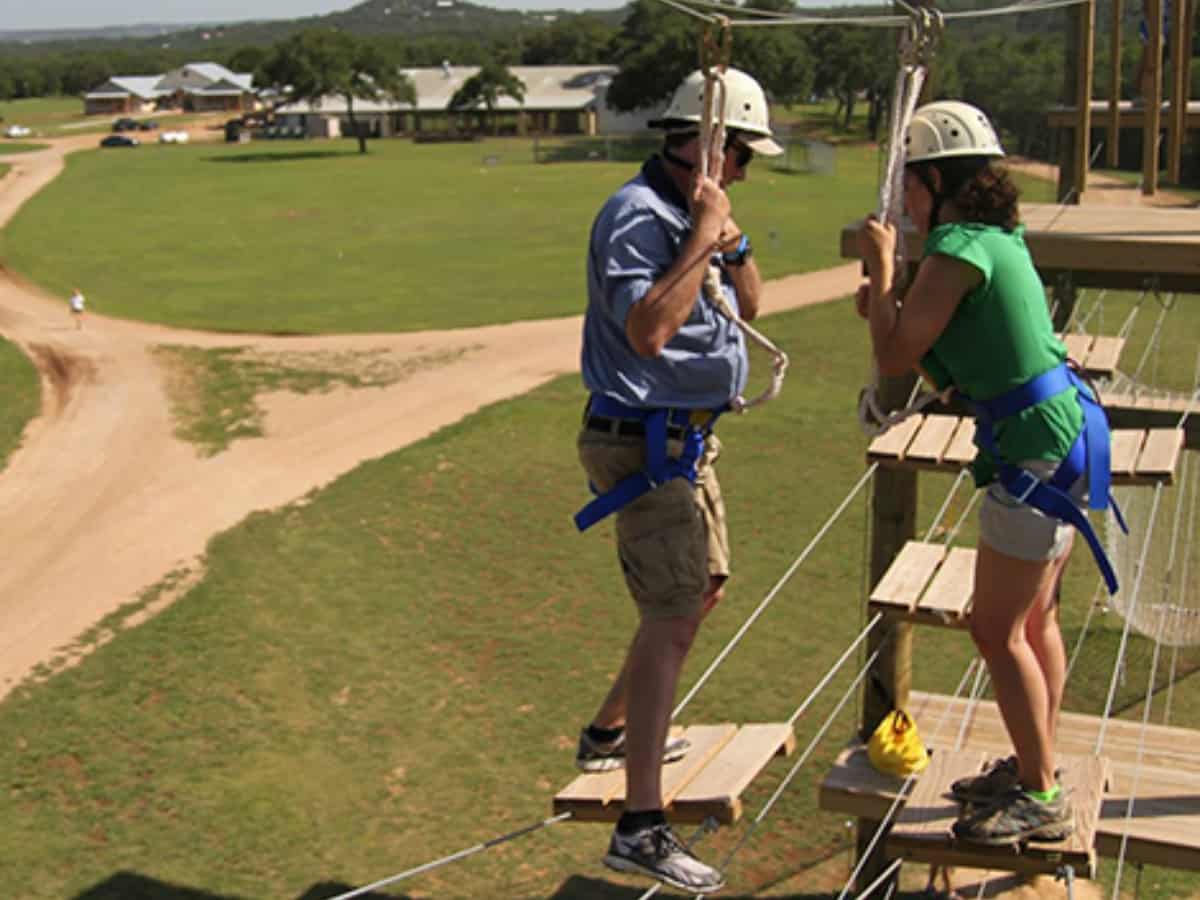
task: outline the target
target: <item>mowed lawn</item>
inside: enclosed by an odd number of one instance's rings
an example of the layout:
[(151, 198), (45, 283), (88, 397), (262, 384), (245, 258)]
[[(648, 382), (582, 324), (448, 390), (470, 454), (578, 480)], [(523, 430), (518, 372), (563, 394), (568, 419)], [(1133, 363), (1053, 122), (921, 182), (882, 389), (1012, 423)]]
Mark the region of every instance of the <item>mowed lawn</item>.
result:
[[(257, 514), (209, 543), (202, 580), (167, 609), (134, 629), (120, 629), (141, 603), (102, 623), (117, 635), (73, 668), (41, 684), (26, 684), (0, 705), (0, 836), (6, 881), (24, 898), (208, 897), (223, 900), (317, 900), (544, 819), (553, 793), (571, 779), (575, 736), (617, 667), (635, 620), (615, 561), (611, 523), (577, 536), (569, 517), (588, 496), (572, 447), (582, 393), (576, 377), (564, 377), (518, 400), (492, 406), (418, 444), (365, 465), (293, 506)], [(853, 412), (867, 351), (864, 330), (846, 301), (772, 318), (768, 331), (792, 354), (793, 372), (779, 401), (720, 427), (727, 448), (720, 470), (729, 508), (736, 572), (727, 599), (703, 628), (682, 681), (690, 686), (813, 536), (863, 471), (864, 441)], [(863, 625), (867, 507), (859, 497), (687, 710), (684, 722), (785, 720)], [(598, 865), (608, 837), (604, 826), (564, 824), (397, 886), (395, 895), (416, 898), (635, 898), (641, 891)], [(730, 869), (732, 896), (830, 896), (847, 873), (844, 818), (817, 810), (816, 789), (833, 756), (855, 728), (853, 702)], [(913, 662), (916, 688), (952, 691), (971, 654), (965, 634), (921, 628)], [(1116, 646), (1121, 620), (1102, 616), (1085, 645), (1069, 705), (1097, 713)], [(1073, 567), (1063, 612), (1069, 642), (1077, 636), (1096, 577), (1084, 554)], [(1117, 707), (1136, 719), (1150, 659), (1147, 642), (1135, 638)], [(1140, 889), (1146, 898), (1194, 894), (1197, 879), (1148, 869)], [(797, 726), (803, 747), (849, 684), (849, 670), (836, 679)], [(1200, 688), (1194, 675), (1176, 686), (1173, 723), (1200, 728)], [(951, 479), (925, 476), (917, 531), (927, 530)], [(790, 766), (777, 760), (746, 795), (754, 816)], [(705, 854), (720, 859), (744, 833), (738, 828), (704, 840)], [(968, 500), (965, 490), (951, 505), (949, 522)], [(921, 722), (925, 735), (938, 734), (938, 722)]]
[[(140, 148), (73, 155), (64, 174), (19, 212), (0, 245), (6, 263), (63, 296), (78, 283), (97, 312), (195, 328), (278, 333), (403, 331), (475, 325), (579, 313), (583, 307), (583, 263), (590, 223), (605, 197), (638, 169), (635, 163), (534, 164), (531, 142), (513, 139), (462, 145), (380, 141), (363, 157), (348, 142)], [(735, 216), (755, 241), (756, 253), (767, 278), (837, 264), (837, 227), (868, 210), (875, 203), (876, 153), (870, 146), (839, 148), (836, 176), (780, 173), (759, 166), (733, 192)]]
[(37, 412), (40, 393), (38, 375), (31, 361), (13, 344), (0, 338), (0, 399), (0, 445), (0, 473), (4, 470), (9, 458), (19, 445), (22, 432), (28, 422)]

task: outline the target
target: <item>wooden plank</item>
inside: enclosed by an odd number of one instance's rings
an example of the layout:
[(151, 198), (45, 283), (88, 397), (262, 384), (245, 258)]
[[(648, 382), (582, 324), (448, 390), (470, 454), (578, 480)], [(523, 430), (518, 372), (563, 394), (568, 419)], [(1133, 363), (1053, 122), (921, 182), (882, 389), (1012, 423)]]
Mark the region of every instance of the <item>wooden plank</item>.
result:
[(919, 611), (933, 617), (947, 625), (964, 625), (973, 592), (973, 582), (976, 554), (975, 549), (953, 548), (934, 577), (927, 591), (918, 604)]
[(1089, 354), (1094, 338), (1091, 334), (1069, 333), (1060, 337), (1067, 350), (1067, 356), (1082, 365)]
[(911, 459), (941, 463), (958, 423), (957, 417), (945, 415), (928, 415), (908, 448), (906, 456)]
[(1094, 833), (1106, 771), (1102, 760), (1096, 757), (1060, 758), (1064, 788), (1072, 793), (1076, 829), (1069, 839), (1058, 842), (1029, 842), (1022, 847), (986, 847), (955, 839), (951, 829), (960, 812), (960, 806), (949, 793), (949, 786), (955, 779), (979, 773), (987, 757), (978, 751), (938, 751), (933, 755), (930, 766), (913, 792), (887, 840), (889, 854), (930, 863), (1005, 870), (1029, 873), (1054, 873), (1064, 864), (1071, 864), (1079, 875), (1086, 877), (1094, 872)]
[(681, 810), (686, 806), (689, 820), (703, 819), (711, 815), (722, 824), (732, 824), (742, 816), (741, 794), (766, 766), (774, 756), (780, 753), (790, 754), (795, 748), (794, 728), (788, 723), (744, 724), (736, 735), (675, 798), (673, 810)]
[[(870, 763), (865, 745), (861, 741), (852, 740), (841, 752), (820, 785), (818, 802), (821, 809), (876, 820), (885, 815), (900, 790), (904, 788), (904, 780), (878, 771)], [(919, 778), (909, 784), (909, 791)]]
[(868, 447), (868, 460), (904, 459), (907, 448), (920, 427), (924, 417), (918, 416), (913, 416), (895, 425), (874, 439)]
[(1096, 336), (1083, 367), (1088, 374), (1110, 377), (1116, 369), (1120, 356), (1125, 344), (1125, 339), (1115, 336)]
[(1096, 837), (1096, 850), (1104, 857), (1118, 857), (1124, 839), (1126, 859), (1183, 870), (1200, 871), (1200, 783), (1168, 773), (1150, 777), (1143, 771), (1137, 779), (1132, 816), (1127, 820), (1130, 792), (1134, 787), (1133, 777), (1115, 778), (1103, 801)]
[(891, 610), (910, 611), (915, 607), (919, 596), (932, 577), (937, 566), (945, 554), (944, 545), (908, 540), (870, 596), (870, 605), (884, 607)]
[(718, 725), (695, 725), (688, 728), (684, 736), (690, 741), (691, 747), (684, 758), (673, 764), (664, 766), (662, 773), (662, 792), (664, 804), (668, 806), (690, 781), (694, 779), (699, 773), (737, 733), (737, 725), (730, 723), (725, 723)]
[(1183, 447), (1184, 435), (1182, 429), (1149, 429), (1146, 440), (1136, 464), (1136, 474), (1141, 477), (1154, 478), (1173, 478)]
[(1138, 429), (1116, 429), (1112, 431), (1111, 470), (1114, 476), (1118, 475), (1133, 476), (1136, 470), (1136, 464), (1142, 445), (1145, 440), (1145, 431)]
[(945, 462), (960, 467), (973, 461), (978, 452), (973, 440), (975, 425), (973, 418), (965, 417), (960, 419), (944, 457)]

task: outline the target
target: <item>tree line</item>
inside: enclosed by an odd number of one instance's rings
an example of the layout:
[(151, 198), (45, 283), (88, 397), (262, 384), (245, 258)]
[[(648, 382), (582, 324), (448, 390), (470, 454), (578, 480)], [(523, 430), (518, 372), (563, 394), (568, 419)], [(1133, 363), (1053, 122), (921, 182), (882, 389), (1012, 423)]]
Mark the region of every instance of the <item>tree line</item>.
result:
[[(375, 87), (395, 86), (385, 71), (399, 67), (434, 66), (444, 61), (486, 67), (482, 84), (473, 84), (474, 101), (492, 107), (497, 91), (513, 96), (521, 89), (506, 70), (511, 65), (614, 64), (620, 69), (609, 91), (609, 103), (621, 111), (642, 108), (662, 101), (697, 62), (698, 21), (652, 0), (633, 0), (619, 24), (602, 15), (565, 15), (553, 22), (490, 33), (413, 36), (352, 34), (325, 26), (296, 33), (272, 45), (212, 46), (209, 57), (236, 71), (255, 71), (261, 83), (296, 83), (305, 76), (304, 59), (319, 51), (358, 61), (360, 84), (330, 92), (364, 97)], [(1069, 100), (1065, 57), (1067, 13), (1057, 9), (1014, 17), (951, 22), (935, 59), (935, 95), (961, 98), (985, 108), (995, 118), (1015, 153), (1046, 155), (1045, 108)], [(776, 104), (790, 106), (816, 98), (834, 98), (842, 125), (848, 128), (855, 110), (866, 104), (867, 131), (874, 138), (886, 118), (896, 70), (896, 34), (893, 30), (831, 25), (740, 29), (734, 33), (733, 64), (756, 75)], [(155, 74), (196, 59), (196, 53), (138, 43), (113, 46), (94, 41), (80, 46), (24, 46), (21, 53), (0, 53), (0, 99), (83, 93), (115, 75)], [(1137, 58), (1141, 51), (1136, 13), (1128, 18), (1122, 58), (1123, 98), (1133, 96)], [(1100, 33), (1096, 43), (1096, 96), (1104, 98), (1108, 89), (1108, 40)], [(793, 0), (747, 0), (746, 7), (773, 12), (793, 12)], [(1200, 65), (1192, 65), (1192, 96), (1200, 96)], [(984, 5), (983, 0), (964, 0), (956, 5)], [(1107, 22), (1102, 2), (1096, 20)], [(869, 12), (842, 7), (842, 14)]]

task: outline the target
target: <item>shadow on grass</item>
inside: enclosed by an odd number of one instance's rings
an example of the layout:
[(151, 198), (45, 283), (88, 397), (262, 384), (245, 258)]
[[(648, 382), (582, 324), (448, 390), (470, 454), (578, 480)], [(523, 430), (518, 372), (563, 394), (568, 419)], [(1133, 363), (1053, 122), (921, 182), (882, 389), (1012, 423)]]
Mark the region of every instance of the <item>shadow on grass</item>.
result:
[(296, 150), (216, 156), (209, 157), (207, 161), (217, 163), (269, 163), (292, 162), (319, 159), (356, 157), (362, 155), (355, 151), (325, 150)]
[[(266, 900), (266, 898), (253, 898), (240, 895), (220, 894), (200, 889), (171, 884), (132, 872), (119, 872), (76, 896), (71, 900)], [(352, 891), (356, 886), (335, 882), (318, 882), (295, 900), (327, 900)], [(363, 900), (410, 900), (410, 895), (391, 893), (371, 892), (358, 895)]]

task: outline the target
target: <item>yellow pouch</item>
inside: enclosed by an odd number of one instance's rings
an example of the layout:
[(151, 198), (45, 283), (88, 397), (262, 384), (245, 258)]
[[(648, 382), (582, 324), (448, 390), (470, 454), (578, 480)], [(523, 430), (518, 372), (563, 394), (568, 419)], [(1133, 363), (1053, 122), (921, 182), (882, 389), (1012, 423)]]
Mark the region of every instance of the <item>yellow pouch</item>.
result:
[(868, 742), (868, 757), (873, 766), (881, 772), (902, 777), (923, 771), (929, 763), (929, 755), (920, 738), (916, 724), (907, 713), (901, 710), (893, 710), (881, 722)]

